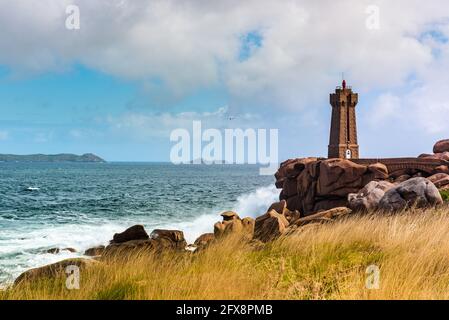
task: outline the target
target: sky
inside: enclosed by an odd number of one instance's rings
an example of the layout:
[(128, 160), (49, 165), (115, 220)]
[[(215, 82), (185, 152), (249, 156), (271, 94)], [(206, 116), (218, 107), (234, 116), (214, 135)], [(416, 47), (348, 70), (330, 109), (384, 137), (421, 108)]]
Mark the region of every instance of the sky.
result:
[[(262, 128), (279, 130), (279, 160), (295, 157), (327, 155), (331, 109), (328, 96), (341, 82), (343, 73), (347, 83), (360, 95), (357, 107), (358, 134), (361, 157), (386, 157), (413, 156), (431, 152), (434, 142), (449, 136), (449, 7), (446, 0), (417, 1), (413, 0), (378, 1), (344, 0), (340, 1), (226, 0), (209, 1), (139, 0), (0, 0), (0, 153), (28, 154), (35, 153), (94, 153), (110, 161), (169, 161), (171, 147), (170, 134), (176, 128), (192, 129), (192, 121), (201, 121), (204, 128)], [(67, 28), (67, 20), (73, 18), (73, 12), (66, 9), (75, 4), (79, 10), (79, 28)]]

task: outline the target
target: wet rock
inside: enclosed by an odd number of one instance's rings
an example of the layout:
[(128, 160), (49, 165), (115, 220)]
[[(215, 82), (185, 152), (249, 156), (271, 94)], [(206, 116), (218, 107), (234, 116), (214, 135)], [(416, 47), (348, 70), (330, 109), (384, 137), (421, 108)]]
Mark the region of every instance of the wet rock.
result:
[(147, 233), (142, 225), (135, 225), (120, 233), (118, 233), (114, 234), (113, 239), (110, 243), (113, 244), (117, 244), (135, 240), (148, 240), (149, 238), (148, 234)]
[(76, 249), (68, 247), (69, 248), (51, 248), (47, 250), (46, 249), (46, 253), (55, 254), (57, 254), (61, 252), (62, 251), (67, 251), (73, 253), (77, 252)]

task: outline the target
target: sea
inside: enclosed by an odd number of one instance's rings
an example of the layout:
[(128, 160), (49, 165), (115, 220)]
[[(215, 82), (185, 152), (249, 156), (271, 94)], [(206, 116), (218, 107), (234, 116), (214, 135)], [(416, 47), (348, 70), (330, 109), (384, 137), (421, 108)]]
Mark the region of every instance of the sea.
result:
[[(0, 163), (0, 288), (10, 285), (23, 271), (69, 258), (83, 256), (84, 250), (93, 246), (108, 244), (114, 233), (122, 231), (135, 224), (143, 224), (148, 233), (157, 228), (182, 230), (188, 243), (192, 243), (201, 234), (213, 231), (213, 224), (221, 220), (220, 213), (229, 210), (235, 211), (242, 217), (256, 217), (264, 213), (269, 205), (278, 199), (279, 191), (274, 186), (274, 177), (259, 175), (259, 167), (255, 165), (176, 165), (169, 163), (5, 163)], [(46, 253), (50, 248), (74, 248), (77, 252), (62, 251), (57, 254)]]

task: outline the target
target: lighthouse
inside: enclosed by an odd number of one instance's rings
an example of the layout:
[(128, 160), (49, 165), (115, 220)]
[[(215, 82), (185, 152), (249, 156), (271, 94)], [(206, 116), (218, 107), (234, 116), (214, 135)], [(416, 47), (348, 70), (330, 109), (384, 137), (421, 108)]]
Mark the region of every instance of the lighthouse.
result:
[(332, 109), (330, 136), (328, 150), (328, 158), (334, 158), (359, 159), (359, 146), (357, 140), (356, 113), (355, 108), (358, 102), (358, 94), (353, 92), (351, 87), (348, 87), (344, 79), (341, 86), (336, 87), (335, 92), (330, 94), (330, 102)]

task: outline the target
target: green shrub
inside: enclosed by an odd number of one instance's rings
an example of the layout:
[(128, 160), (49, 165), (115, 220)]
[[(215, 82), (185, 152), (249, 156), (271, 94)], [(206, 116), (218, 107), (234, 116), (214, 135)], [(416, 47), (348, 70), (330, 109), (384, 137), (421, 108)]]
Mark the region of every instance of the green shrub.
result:
[(443, 201), (448, 202), (449, 202), (449, 190), (440, 190), (440, 193), (443, 199)]

